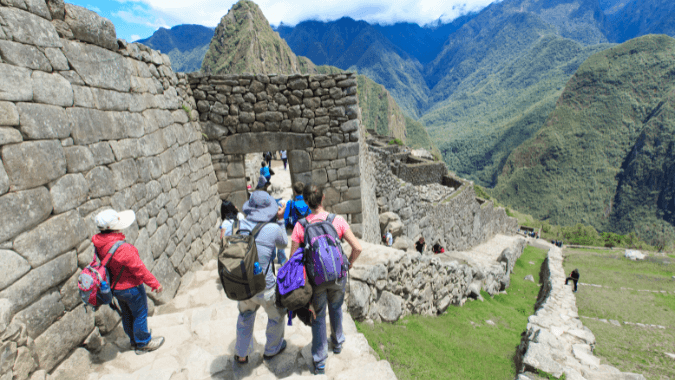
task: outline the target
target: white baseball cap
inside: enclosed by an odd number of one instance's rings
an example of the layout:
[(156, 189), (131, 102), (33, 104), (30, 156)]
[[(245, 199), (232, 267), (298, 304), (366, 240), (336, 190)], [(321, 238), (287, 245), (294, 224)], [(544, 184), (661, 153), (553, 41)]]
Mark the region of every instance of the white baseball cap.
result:
[(97, 226), (100, 230), (122, 230), (128, 228), (135, 220), (135, 214), (133, 210), (129, 210), (118, 212), (112, 209), (108, 209), (97, 214), (95, 218), (95, 222)]

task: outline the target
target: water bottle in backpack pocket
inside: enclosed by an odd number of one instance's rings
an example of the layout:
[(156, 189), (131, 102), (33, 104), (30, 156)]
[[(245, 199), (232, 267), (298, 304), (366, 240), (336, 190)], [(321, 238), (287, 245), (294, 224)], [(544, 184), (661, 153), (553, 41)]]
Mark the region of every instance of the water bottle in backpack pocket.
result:
[(309, 223), (306, 218), (299, 221), (305, 230), (305, 255), (307, 272), (312, 282), (316, 286), (329, 282), (336, 282), (340, 279), (346, 276), (349, 267), (349, 263), (343, 251), (337, 231), (332, 223), (335, 218), (335, 214), (329, 214), (326, 220)]

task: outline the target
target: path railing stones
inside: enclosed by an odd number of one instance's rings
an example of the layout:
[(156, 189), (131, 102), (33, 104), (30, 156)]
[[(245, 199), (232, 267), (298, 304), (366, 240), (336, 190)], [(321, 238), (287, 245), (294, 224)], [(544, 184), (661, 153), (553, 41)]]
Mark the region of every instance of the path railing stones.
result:
[(556, 377), (565, 375), (567, 380), (598, 379), (645, 379), (643, 375), (622, 372), (612, 366), (601, 364), (601, 360), (593, 355), (596, 336), (580, 322), (572, 286), (566, 286), (562, 252), (560, 248), (551, 246), (540, 273), (542, 285), (536, 306), (536, 313), (529, 317), (527, 328), (517, 352), (517, 365), (520, 373), (518, 380), (534, 379), (537, 371), (543, 371)]

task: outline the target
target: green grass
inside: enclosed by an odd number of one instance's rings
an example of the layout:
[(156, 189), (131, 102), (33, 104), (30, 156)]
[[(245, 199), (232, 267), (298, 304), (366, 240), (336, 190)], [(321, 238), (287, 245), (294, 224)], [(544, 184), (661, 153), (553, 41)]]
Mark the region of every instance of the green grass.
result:
[[(635, 262), (623, 258), (623, 251), (610, 251), (579, 249), (566, 249), (564, 266), (567, 274), (575, 268), (579, 269), (581, 282), (603, 285), (603, 288), (580, 286), (576, 296), (579, 315), (604, 319), (614, 319), (622, 323), (621, 327), (590, 319), (582, 319), (583, 324), (590, 328), (596, 337), (596, 355), (612, 365), (624, 371), (644, 374), (649, 379), (675, 378), (675, 370), (672, 359), (665, 356), (664, 352), (675, 353), (675, 294), (675, 282), (671, 279), (675, 272), (675, 264), (666, 264), (644, 260)], [(624, 321), (665, 326), (666, 330), (640, 327), (622, 324)], [(645, 292), (638, 292), (639, 288), (659, 291), (666, 290), (670, 295)], [(620, 290), (621, 287), (630, 288), (635, 290)]]
[[(358, 330), (363, 333), (380, 358), (388, 360), (399, 379), (513, 379), (516, 374), (514, 355), (521, 338), (521, 333), (526, 329), (527, 319), (534, 311), (534, 306), (540, 287), (534, 283), (523, 281), (526, 275), (531, 274), (538, 280), (539, 271), (547, 251), (528, 246), (516, 264), (507, 295), (498, 294), (493, 299), (483, 292), (485, 302), (475, 301), (469, 302), (462, 307), (450, 306), (446, 313), (437, 317), (409, 316), (393, 324), (379, 323), (372, 326), (357, 322)], [(487, 319), (496, 322), (496, 327), (486, 324)]]

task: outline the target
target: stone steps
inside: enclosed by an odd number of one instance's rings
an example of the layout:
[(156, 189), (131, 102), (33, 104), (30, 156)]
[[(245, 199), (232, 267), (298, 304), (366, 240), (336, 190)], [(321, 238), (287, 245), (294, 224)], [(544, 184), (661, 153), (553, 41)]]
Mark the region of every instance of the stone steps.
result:
[(233, 359), (238, 311), (236, 302), (226, 298), (220, 286), (214, 259), (202, 270), (185, 277), (176, 297), (171, 302), (156, 309), (154, 315), (148, 319), (154, 336), (165, 336), (166, 343), (157, 351), (139, 355), (129, 348), (128, 340), (120, 325), (109, 335), (104, 338), (107, 342), (98, 354), (87, 356), (85, 350), (67, 360), (50, 376), (50, 380), (70, 379), (74, 378), (90, 380), (134, 380), (155, 379), (159, 380), (248, 379), (308, 378), (345, 380), (354, 379), (396, 379), (395, 375), (388, 361), (378, 361), (364, 336), (358, 332), (353, 321), (345, 309), (344, 318), (344, 328), (347, 340), (340, 355), (330, 354), (326, 365), (326, 375), (314, 377), (311, 353), (311, 329), (295, 319), (292, 326), (286, 326), (285, 337), (289, 345), (284, 352), (271, 360), (264, 362), (262, 356), (265, 339), (266, 314), (262, 311), (257, 314), (254, 333), (254, 353), (250, 355), (248, 365), (237, 365)]

